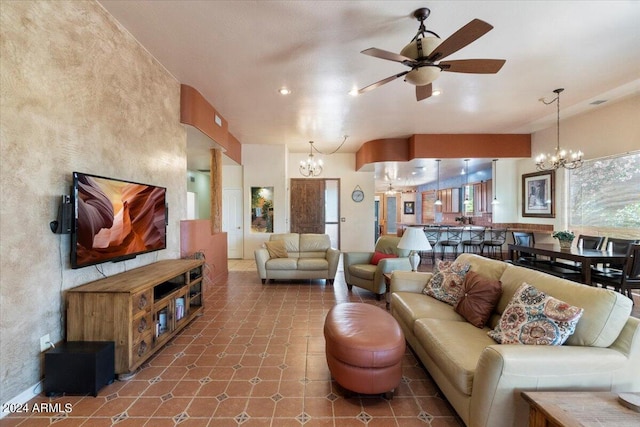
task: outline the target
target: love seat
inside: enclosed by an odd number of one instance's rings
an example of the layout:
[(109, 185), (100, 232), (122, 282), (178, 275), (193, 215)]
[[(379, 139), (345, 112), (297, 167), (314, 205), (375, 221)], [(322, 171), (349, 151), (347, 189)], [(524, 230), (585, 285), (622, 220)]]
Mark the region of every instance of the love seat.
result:
[[(630, 317), (632, 301), (615, 291), (583, 285), (536, 271), (471, 254), (462, 254), (455, 261), (470, 265), (470, 269), (488, 279), (501, 282), (502, 293), (485, 327), (479, 328), (468, 322), (450, 305), (422, 293), (425, 286), (433, 277), (432, 273), (408, 272), (393, 272), (391, 279), (391, 313), (400, 325), (409, 344), (467, 427), (501, 427), (526, 426), (528, 421), (528, 405), (520, 396), (520, 391), (549, 390), (594, 390), (620, 392), (640, 392), (640, 319)], [(547, 345), (499, 344), (487, 335), (496, 326), (516, 291), (525, 282), (548, 295), (584, 310), (573, 332), (563, 345), (551, 346)]]
[(267, 280), (306, 279), (325, 279), (332, 285), (336, 274), (340, 256), (340, 251), (331, 247), (330, 237), (326, 234), (279, 233), (270, 235), (269, 241), (265, 243), (265, 247), (257, 249), (254, 253), (258, 273), (263, 285)]

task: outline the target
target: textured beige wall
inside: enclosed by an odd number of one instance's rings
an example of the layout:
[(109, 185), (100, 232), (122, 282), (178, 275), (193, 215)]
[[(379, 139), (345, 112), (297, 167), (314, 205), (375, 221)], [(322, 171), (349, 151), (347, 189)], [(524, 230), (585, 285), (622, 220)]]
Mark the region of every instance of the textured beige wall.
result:
[(48, 332), (54, 342), (64, 339), (64, 313), (61, 307), (64, 290), (101, 277), (97, 267), (70, 270), (69, 254), (70, 239), (68, 235), (54, 235), (49, 229), (49, 222), (54, 219), (60, 194), (69, 194), (71, 172), (75, 170), (167, 187), (170, 210), (167, 249), (124, 262), (103, 264), (98, 268), (110, 275), (161, 259), (179, 257), (179, 220), (186, 216), (186, 134), (179, 120), (179, 83), (160, 65), (94, 1), (1, 1), (0, 5), (0, 74), (1, 78), (0, 133), (1, 146), (0, 185), (0, 402), (4, 403), (38, 382), (41, 377), (39, 338)]

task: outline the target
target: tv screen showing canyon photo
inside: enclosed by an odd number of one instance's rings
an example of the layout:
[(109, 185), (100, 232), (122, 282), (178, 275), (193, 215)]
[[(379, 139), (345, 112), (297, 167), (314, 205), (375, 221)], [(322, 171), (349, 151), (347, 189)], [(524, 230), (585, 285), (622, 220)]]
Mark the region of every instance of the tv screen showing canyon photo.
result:
[(73, 269), (95, 264), (132, 258), (138, 254), (166, 248), (166, 188), (74, 172), (75, 221), (75, 232), (73, 236), (71, 261)]

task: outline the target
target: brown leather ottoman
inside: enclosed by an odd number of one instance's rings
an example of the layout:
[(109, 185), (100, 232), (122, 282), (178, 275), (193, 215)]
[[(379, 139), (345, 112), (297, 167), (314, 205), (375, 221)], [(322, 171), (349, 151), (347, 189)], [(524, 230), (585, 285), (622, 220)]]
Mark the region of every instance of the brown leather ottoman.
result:
[(324, 333), (326, 344), (326, 356), (329, 369), (336, 382), (346, 389), (357, 393), (368, 394), (386, 393), (387, 397), (391, 398), (395, 389), (400, 383), (402, 375), (402, 358), (405, 351), (405, 340), (403, 332), (395, 319), (383, 309), (364, 303), (343, 303), (335, 306), (328, 312), (324, 326)]

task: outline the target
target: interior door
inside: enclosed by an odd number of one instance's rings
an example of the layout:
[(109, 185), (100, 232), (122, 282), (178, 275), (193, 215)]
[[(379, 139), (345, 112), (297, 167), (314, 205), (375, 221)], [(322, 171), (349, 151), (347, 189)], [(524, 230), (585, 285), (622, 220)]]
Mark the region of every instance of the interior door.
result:
[(222, 228), (227, 234), (227, 240), (228, 250), (227, 257), (230, 259), (243, 259), (243, 227), (242, 216), (243, 208), (242, 189), (228, 188), (223, 190), (223, 203)]
[(325, 183), (324, 179), (291, 179), (291, 233), (314, 233), (325, 234)]

